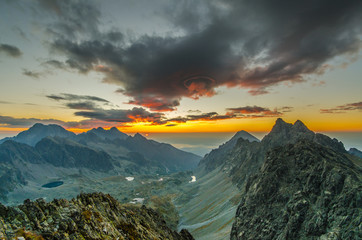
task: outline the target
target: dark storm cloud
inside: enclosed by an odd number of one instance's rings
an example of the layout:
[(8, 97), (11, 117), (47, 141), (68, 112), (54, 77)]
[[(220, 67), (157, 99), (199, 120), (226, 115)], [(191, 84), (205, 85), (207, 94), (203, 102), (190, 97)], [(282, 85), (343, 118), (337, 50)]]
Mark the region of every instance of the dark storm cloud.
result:
[(104, 109), (94, 109), (91, 111), (81, 111), (73, 113), (77, 116), (81, 116), (87, 118), (94, 119), (107, 122), (126, 123), (130, 123), (142, 121), (143, 122), (149, 122), (155, 124), (164, 124), (164, 115), (161, 113), (155, 113), (149, 112), (143, 108), (133, 107), (135, 108), (127, 110), (117, 109), (106, 110)]
[(357, 103), (352, 103), (339, 106), (335, 107), (336, 108), (325, 109), (321, 109), (320, 112), (323, 113), (345, 113), (347, 111), (356, 111), (354, 110), (362, 111), (362, 102), (355, 102)]
[(55, 38), (51, 44), (53, 50), (66, 56), (67, 67), (78, 70), (81, 74), (96, 71), (104, 74), (104, 82), (121, 85), (123, 94), (131, 98), (130, 103), (144, 106), (156, 111), (174, 111), (183, 97), (197, 98), (216, 94), (215, 89), (220, 86), (241, 87), (249, 90), (251, 95), (266, 94), (269, 88), (282, 82), (296, 83), (306, 81), (306, 77), (312, 74), (321, 74), (329, 68), (327, 62), (337, 56), (358, 53), (361, 46), (360, 36), (362, 28), (362, 0), (318, 0), (296, 1), (285, 0), (203, 1), (179, 1), (172, 3), (166, 16), (183, 35), (175, 36), (143, 36), (131, 39), (125, 45), (124, 34), (116, 30), (109, 32), (102, 32), (99, 27), (101, 17), (97, 7), (86, 1), (45, 1), (39, 1), (46, 9), (57, 14), (58, 20), (48, 28)]
[(2, 52), (11, 57), (15, 57), (16, 58), (21, 56), (22, 54), (22, 53), (19, 48), (18, 48), (15, 46), (10, 45), (6, 44), (0, 44), (0, 53)]
[(96, 35), (98, 32), (97, 27), (99, 23), (99, 19), (100, 15), (99, 8), (91, 4), (90, 1), (82, 0), (54, 0), (50, 1), (46, 0), (37, 0), (42, 12), (42, 10), (46, 9), (51, 17), (55, 13), (58, 18), (58, 21), (48, 26), (48, 32), (56, 35), (60, 37), (63, 34), (74, 39), (80, 35), (78, 34), (89, 34)]
[(48, 98), (59, 101), (59, 100), (72, 101), (91, 101), (98, 102), (109, 103), (109, 101), (105, 99), (94, 96), (84, 95), (79, 95), (73, 94), (64, 93), (56, 95), (54, 94), (45, 96)]

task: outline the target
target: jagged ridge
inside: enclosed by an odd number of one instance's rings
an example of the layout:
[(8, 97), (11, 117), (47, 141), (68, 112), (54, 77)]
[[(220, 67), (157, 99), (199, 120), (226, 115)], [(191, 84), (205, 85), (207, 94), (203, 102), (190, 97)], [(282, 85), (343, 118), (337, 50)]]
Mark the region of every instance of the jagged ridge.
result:
[(242, 239), (361, 239), (362, 193), (361, 175), (362, 170), (351, 162), (347, 155), (309, 140), (301, 140), (296, 143), (282, 146), (271, 151), (267, 154), (265, 163), (261, 167), (260, 172), (249, 178), (242, 192), (241, 202), (237, 211), (231, 234), (231, 240)]
[(27, 239), (57, 239), (61, 240), (72, 239), (144, 239), (157, 239), (161, 240), (165, 239), (176, 240), (192, 240), (193, 238), (187, 230), (183, 230), (179, 233), (168, 228), (164, 220), (153, 210), (144, 206), (140, 207), (136, 207), (131, 205), (122, 205), (109, 195), (101, 193), (93, 193), (91, 194), (81, 194), (76, 198), (69, 201), (63, 199), (57, 200), (47, 203), (41, 199), (35, 201), (25, 200), (23, 205), (15, 207), (6, 207), (0, 204), (0, 239), (10, 239), (21, 236)]

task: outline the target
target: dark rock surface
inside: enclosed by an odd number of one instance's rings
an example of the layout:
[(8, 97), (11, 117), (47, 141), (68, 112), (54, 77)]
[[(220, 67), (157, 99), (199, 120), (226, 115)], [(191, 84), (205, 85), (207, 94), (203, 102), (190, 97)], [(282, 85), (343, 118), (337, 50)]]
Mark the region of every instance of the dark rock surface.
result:
[(15, 207), (6, 207), (0, 204), (0, 239), (12, 239), (15, 237), (22, 237), (25, 239), (114, 239), (134, 240), (138, 239), (181, 240), (192, 240), (194, 239), (187, 230), (183, 230), (179, 233), (168, 228), (164, 220), (153, 210), (144, 206), (140, 207), (129, 205), (122, 205), (109, 195), (98, 193), (82, 194), (76, 198), (69, 201), (63, 199), (57, 200), (47, 203), (41, 199), (35, 201), (25, 200), (23, 205)]
[(311, 140), (301, 140), (293, 144), (289, 144), (272, 150), (267, 154), (266, 159), (259, 172), (249, 178), (244, 186), (241, 196), (241, 201), (237, 211), (231, 234), (231, 240), (242, 239), (362, 239), (362, 199), (361, 168), (353, 164), (348, 155), (332, 148), (323, 146)]

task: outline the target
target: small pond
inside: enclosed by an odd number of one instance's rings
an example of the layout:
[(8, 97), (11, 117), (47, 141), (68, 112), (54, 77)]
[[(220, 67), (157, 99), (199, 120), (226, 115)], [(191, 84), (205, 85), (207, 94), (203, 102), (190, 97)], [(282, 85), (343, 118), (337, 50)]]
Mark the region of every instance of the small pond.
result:
[(50, 182), (41, 186), (44, 188), (54, 188), (62, 185), (65, 183), (62, 181), (53, 181), (55, 182)]

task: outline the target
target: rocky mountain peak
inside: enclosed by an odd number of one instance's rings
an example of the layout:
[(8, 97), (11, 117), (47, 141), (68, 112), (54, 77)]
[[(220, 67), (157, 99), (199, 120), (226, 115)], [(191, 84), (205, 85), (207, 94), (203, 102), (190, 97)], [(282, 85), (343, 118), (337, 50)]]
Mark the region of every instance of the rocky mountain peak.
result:
[(87, 134), (94, 134), (98, 137), (99, 137), (104, 140), (105, 139), (107, 138), (113, 140), (118, 138), (119, 139), (124, 139), (128, 137), (129, 136), (119, 131), (117, 128), (113, 127), (111, 129), (107, 130), (101, 127), (97, 127), (99, 128), (94, 128), (86, 133)]
[(361, 168), (354, 164), (348, 156), (329, 147), (321, 145), (313, 141), (304, 139), (292, 144), (283, 145), (268, 152), (259, 171), (247, 180), (241, 194), (241, 199), (231, 233), (231, 240), (242, 239), (360, 239), (361, 236), (357, 229), (361, 222), (360, 217), (361, 181), (359, 180), (362, 172)]
[(144, 136), (139, 133), (136, 133), (134, 136), (135, 139), (146, 139)]
[(307, 128), (307, 127), (302, 121), (298, 120), (293, 124), (293, 129), (300, 132), (313, 132)]
[(242, 130), (240, 131), (239, 131), (234, 135), (230, 141), (234, 139), (236, 140), (240, 138), (245, 139), (243, 140), (248, 140), (250, 142), (254, 142), (254, 141), (258, 142), (261, 141), (246, 131)]
[(278, 118), (275, 123), (270, 133), (277, 132), (286, 131), (291, 129), (293, 125), (289, 123), (286, 123), (282, 118)]
[(113, 127), (109, 130), (112, 132), (121, 132), (115, 127)]
[(30, 126), (29, 130), (32, 129), (44, 127), (45, 125), (41, 123), (36, 123), (31, 127)]
[(31, 146), (33, 146), (42, 139), (49, 136), (56, 136), (68, 138), (72, 138), (76, 136), (73, 132), (70, 132), (65, 129), (61, 126), (54, 124), (45, 125), (40, 123), (36, 123), (31, 127), (27, 130), (19, 133), (17, 136), (9, 138), (1, 139), (0, 143), (5, 141), (6, 140), (12, 140), (18, 142), (27, 144)]

